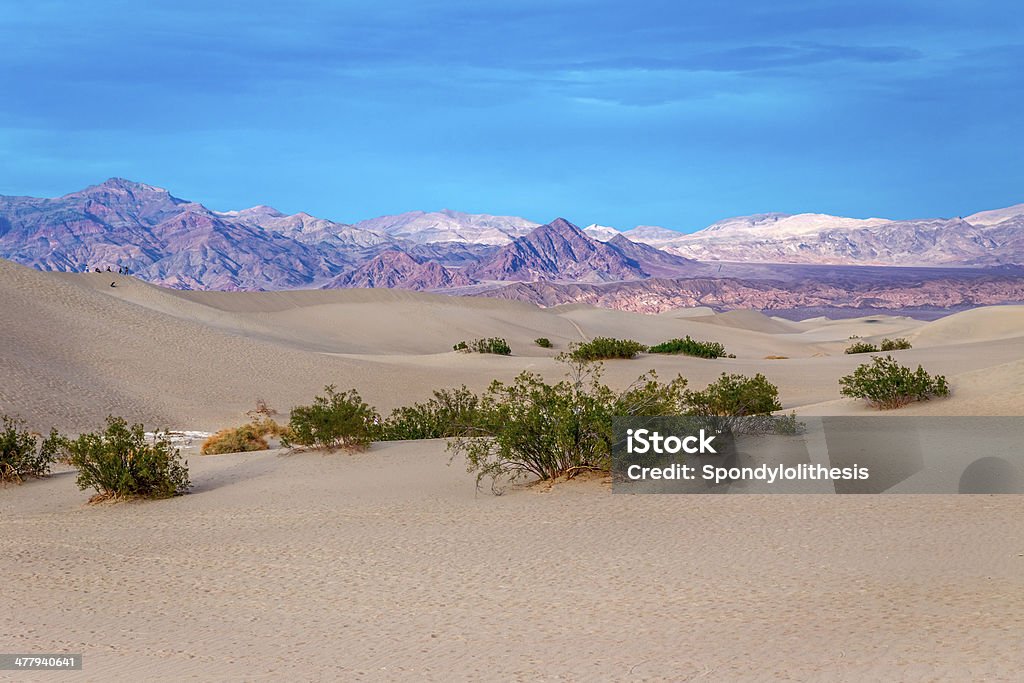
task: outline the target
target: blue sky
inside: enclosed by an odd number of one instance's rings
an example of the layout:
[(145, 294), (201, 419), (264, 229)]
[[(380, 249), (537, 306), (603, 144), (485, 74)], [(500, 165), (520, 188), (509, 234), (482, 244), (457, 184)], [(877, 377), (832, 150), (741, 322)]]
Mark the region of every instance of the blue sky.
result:
[(222, 210), (262, 203), (345, 221), (420, 208), (521, 215), (542, 222), (562, 215), (581, 225), (598, 222), (624, 228), (649, 223), (689, 231), (726, 216), (772, 211), (894, 217), (953, 216), (1024, 201), (1024, 3), (963, 1), (749, 2), (546, 1), (200, 2), (6, 2), (0, 19), (0, 194), (59, 195), (116, 175), (147, 182)]

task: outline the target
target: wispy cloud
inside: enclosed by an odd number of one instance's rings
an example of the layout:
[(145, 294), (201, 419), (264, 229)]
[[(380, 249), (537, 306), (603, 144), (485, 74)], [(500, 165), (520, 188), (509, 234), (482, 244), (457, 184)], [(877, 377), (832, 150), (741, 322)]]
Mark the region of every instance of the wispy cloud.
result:
[[(1010, 1), (993, 3), (788, 0), (732, 3), (596, 0), (461, 1), (233, 2), (75, 2), (51, 0), (8, 7), (0, 17), (0, 129), (5, 165), (0, 184), (10, 189), (22, 176), (51, 187), (99, 168), (166, 169), (168, 178), (218, 178), (217, 198), (244, 205), (255, 187), (269, 188), (300, 209), (311, 186), (335, 194), (334, 216), (368, 215), (371, 197), (387, 210), (451, 206), (544, 215), (578, 211), (610, 222), (681, 223), (780, 206), (773, 198), (794, 195), (787, 207), (837, 210), (869, 199), (883, 204), (849, 208), (849, 213), (956, 214), (955, 207), (924, 205), (969, 199), (972, 207), (998, 202), (1020, 175), (1003, 160), (1024, 99), (1024, 6)], [(310, 185), (312, 171), (346, 181)], [(676, 188), (700, 185), (702, 191), (686, 195)], [(954, 190), (937, 196), (932, 188), (949, 185)], [(387, 182), (387, 193), (370, 186)], [(904, 182), (900, 197), (890, 188)]]

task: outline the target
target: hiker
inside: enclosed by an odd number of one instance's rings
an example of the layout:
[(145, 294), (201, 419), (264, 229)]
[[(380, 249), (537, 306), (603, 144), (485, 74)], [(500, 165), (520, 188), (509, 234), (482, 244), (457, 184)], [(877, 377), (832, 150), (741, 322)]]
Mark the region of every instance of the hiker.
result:
[(107, 265), (106, 272), (112, 272), (111, 267)]
[(116, 282), (112, 281), (110, 284), (110, 287), (116, 287)]

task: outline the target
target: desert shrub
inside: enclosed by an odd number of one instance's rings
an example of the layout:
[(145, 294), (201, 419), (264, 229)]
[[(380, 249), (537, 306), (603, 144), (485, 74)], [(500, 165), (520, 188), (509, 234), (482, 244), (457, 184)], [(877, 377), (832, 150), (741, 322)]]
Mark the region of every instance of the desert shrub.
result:
[(617, 339), (606, 337), (597, 337), (590, 341), (571, 345), (570, 355), (573, 360), (580, 361), (590, 361), (621, 358), (626, 359), (632, 359), (639, 353), (646, 350), (645, 346), (633, 340)]
[(511, 349), (505, 339), (496, 337), (492, 338), (485, 338), (474, 340), (470, 342), (461, 341), (453, 346), (453, 350), (467, 352), (486, 353), (500, 355), (511, 355)]
[(553, 345), (549, 338), (541, 337), (534, 340), (536, 345), (543, 348), (552, 348)]
[(180, 453), (163, 434), (157, 433), (151, 443), (147, 442), (143, 426), (139, 424), (129, 425), (122, 417), (107, 417), (107, 425), (104, 431), (84, 434), (67, 443), (69, 461), (78, 471), (77, 485), (83, 490), (90, 487), (97, 491), (90, 501), (139, 497), (148, 498), (165, 498), (186, 493), (190, 486), (187, 463), (181, 460)]
[(702, 418), (709, 426), (717, 431), (729, 431), (737, 433), (777, 432), (778, 417), (771, 415), (782, 407), (778, 400), (778, 388), (759, 373), (752, 377), (736, 374), (722, 373), (719, 379), (701, 391), (687, 391), (684, 396), (686, 404), (685, 414)]
[(842, 395), (854, 398), (864, 399), (879, 410), (898, 408), (911, 402), (927, 400), (932, 397), (942, 397), (950, 395), (949, 388), (944, 376), (939, 375), (931, 376), (919, 365), (916, 371), (901, 365), (890, 356), (872, 358), (872, 363), (859, 365), (852, 375), (844, 376), (839, 380)]
[(643, 375), (627, 391), (616, 393), (600, 381), (601, 367), (583, 362), (577, 362), (571, 365), (568, 379), (553, 384), (545, 382), (538, 374), (523, 372), (510, 383), (494, 381), (481, 399), (481, 408), (489, 416), (479, 433), (483, 438), (459, 437), (448, 443), (454, 455), (465, 455), (468, 471), (476, 473), (478, 486), (485, 477), (492, 478), (492, 484), (505, 477), (513, 479), (531, 475), (542, 480), (574, 475), (585, 470), (607, 471), (610, 467), (613, 415), (671, 415), (680, 412), (686, 381), (681, 376), (668, 383), (660, 383), (654, 373)]
[(884, 338), (880, 345), (880, 350), (884, 352), (886, 351), (903, 350), (911, 349), (912, 345), (906, 338), (898, 338), (894, 339)]
[(425, 402), (395, 409), (380, 427), (378, 438), (382, 441), (445, 438), (468, 436), (478, 433), (488, 425), (488, 414), (482, 407), (480, 397), (463, 385), (459, 388), (433, 391), (433, 398)]
[(688, 335), (682, 339), (676, 338), (648, 348), (648, 353), (657, 354), (680, 354), (709, 359), (714, 359), (727, 355), (723, 344), (716, 342), (707, 342), (694, 340)]
[(366, 404), (355, 389), (338, 393), (333, 384), (324, 388), (324, 395), (315, 397), (312, 405), (295, 407), (292, 411), (287, 433), (282, 436), (281, 442), (286, 448), (295, 446), (333, 450), (338, 448), (361, 449), (369, 445), (378, 427), (379, 416), (375, 409)]
[(248, 424), (235, 428), (228, 428), (221, 430), (207, 438), (201, 446), (200, 454), (207, 455), (256, 451), (269, 449), (268, 436), (281, 437), (286, 434), (286, 429), (269, 418), (255, 419)]
[(0, 430), (0, 481), (9, 482), (20, 482), (26, 477), (41, 477), (49, 474), (51, 466), (55, 462), (63, 447), (64, 441), (55, 430), (51, 430), (50, 435), (45, 439), (38, 435), (27, 430), (23, 421), (3, 415), (0, 419), (2, 426)]
[(878, 347), (872, 344), (866, 342), (858, 341), (846, 348), (845, 354), (871, 353), (880, 351)]

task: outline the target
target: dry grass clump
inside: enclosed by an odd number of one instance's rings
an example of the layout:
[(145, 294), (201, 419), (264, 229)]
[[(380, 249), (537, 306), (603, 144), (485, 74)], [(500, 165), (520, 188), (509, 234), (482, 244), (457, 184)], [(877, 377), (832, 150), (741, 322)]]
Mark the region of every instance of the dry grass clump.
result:
[(219, 431), (208, 438), (203, 443), (200, 450), (201, 455), (211, 455), (266, 450), (270, 448), (267, 437), (279, 438), (287, 434), (287, 428), (280, 425), (268, 417), (260, 419), (254, 419), (251, 423), (234, 428), (227, 428)]
[(778, 360), (787, 359), (790, 357), (779, 355), (769, 355), (764, 357), (764, 359), (769, 360)]

